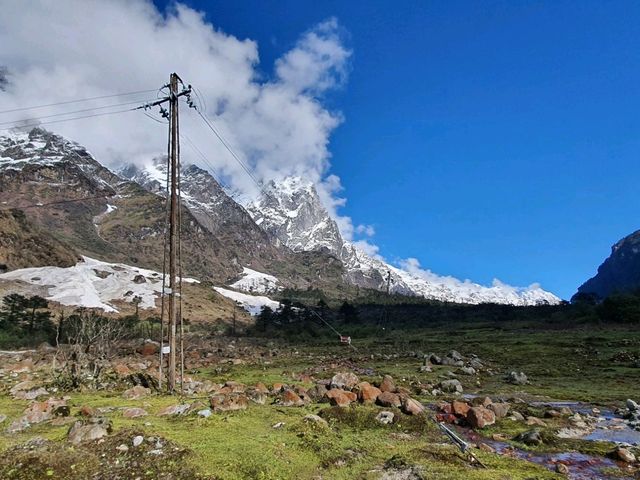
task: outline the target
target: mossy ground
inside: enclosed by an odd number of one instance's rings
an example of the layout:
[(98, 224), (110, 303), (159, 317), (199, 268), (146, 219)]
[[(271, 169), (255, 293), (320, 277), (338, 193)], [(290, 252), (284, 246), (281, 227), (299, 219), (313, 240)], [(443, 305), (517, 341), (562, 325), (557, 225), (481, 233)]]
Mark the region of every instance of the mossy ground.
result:
[[(380, 425), (373, 419), (380, 408), (361, 405), (339, 410), (320, 403), (298, 408), (273, 405), (250, 405), (246, 411), (213, 415), (209, 418), (190, 416), (173, 418), (156, 416), (160, 409), (181, 401), (175, 397), (155, 395), (139, 400), (124, 400), (119, 392), (70, 393), (73, 416), (82, 405), (117, 408), (109, 416), (116, 432), (134, 429), (146, 435), (158, 435), (189, 449), (184, 461), (204, 478), (226, 479), (375, 479), (391, 464), (418, 466), (425, 479), (546, 479), (563, 478), (543, 466), (506, 456), (476, 451), (487, 469), (475, 468), (442, 436), (428, 419), (398, 415), (400, 421), (388, 426)], [(195, 377), (219, 382), (233, 380), (249, 384), (260, 382), (270, 385), (276, 382), (304, 385), (306, 373), (322, 379), (354, 365), (364, 370), (358, 375), (364, 379), (379, 379), (382, 374), (391, 374), (399, 384), (410, 387), (412, 382), (436, 382), (453, 367), (437, 367), (430, 373), (419, 373), (420, 357), (378, 357), (376, 353), (388, 355), (410, 351), (445, 353), (454, 348), (465, 355), (476, 354), (497, 374), (483, 374), (478, 378), (459, 376), (467, 392), (503, 396), (526, 395), (616, 405), (638, 394), (639, 370), (611, 360), (618, 352), (640, 350), (640, 332), (627, 330), (557, 329), (542, 331), (527, 328), (503, 326), (499, 329), (481, 325), (466, 325), (462, 328), (443, 327), (424, 330), (407, 336), (395, 330), (377, 338), (353, 339), (358, 351), (325, 344), (279, 346), (280, 355), (250, 360), (245, 364), (221, 363), (213, 367), (190, 373)], [(63, 442), (69, 425), (55, 426), (44, 424), (17, 434), (0, 433), (0, 452), (37, 436)], [(611, 449), (607, 443), (556, 439), (532, 450), (546, 452), (577, 451), (601, 456)], [(8, 416), (4, 426), (21, 415), (28, 403), (0, 395), (0, 412)], [(510, 438), (529, 427), (504, 419), (483, 434), (504, 433)], [(532, 381), (528, 386), (512, 386), (504, 383), (503, 374), (510, 369), (525, 371)], [(137, 406), (146, 409), (150, 416), (135, 419), (124, 419), (118, 407)], [(302, 419), (307, 413), (318, 413), (329, 422), (329, 428), (306, 423)], [(435, 402), (437, 398), (417, 396), (424, 403)], [(558, 427), (550, 420), (544, 435)], [(612, 478), (620, 472), (611, 470)]]

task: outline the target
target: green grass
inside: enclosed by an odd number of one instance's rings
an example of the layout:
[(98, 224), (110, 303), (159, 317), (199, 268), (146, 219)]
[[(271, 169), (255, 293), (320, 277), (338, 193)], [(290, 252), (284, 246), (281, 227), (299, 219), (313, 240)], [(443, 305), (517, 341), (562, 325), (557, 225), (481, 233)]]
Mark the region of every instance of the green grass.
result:
[[(108, 414), (117, 432), (133, 429), (164, 437), (190, 449), (191, 453), (185, 460), (204, 476), (223, 480), (238, 479), (310, 479), (319, 477), (335, 479), (378, 478), (383, 467), (390, 464), (418, 466), (425, 478), (452, 479), (554, 479), (563, 478), (541, 466), (497, 454), (476, 453), (489, 469), (476, 469), (427, 421), (399, 414), (400, 422), (383, 427), (373, 420), (380, 408), (362, 406), (344, 409), (329, 409), (326, 403), (299, 408), (251, 405), (246, 411), (214, 415), (210, 418), (188, 417), (173, 418), (156, 416), (160, 409), (179, 402), (179, 398), (157, 395), (135, 401), (123, 399), (119, 393), (87, 392), (69, 394), (73, 416), (83, 404), (97, 407), (140, 406), (151, 415), (137, 419), (124, 419), (118, 409)], [(460, 376), (466, 392), (505, 396), (539, 396), (604, 404), (619, 404), (629, 397), (637, 397), (638, 370), (610, 359), (621, 352), (637, 352), (640, 347), (640, 332), (629, 329), (570, 329), (536, 330), (520, 325), (466, 324), (462, 328), (439, 326), (412, 332), (387, 331), (383, 337), (354, 339), (358, 352), (331, 343), (286, 345), (278, 344), (280, 355), (237, 365), (224, 363), (190, 372), (192, 376), (221, 383), (232, 380), (251, 385), (261, 381), (270, 387), (275, 382), (302, 385), (301, 375), (311, 375), (317, 379), (330, 377), (334, 372), (349, 370), (354, 366), (374, 369), (374, 376), (360, 375), (361, 379), (372, 381), (390, 373), (398, 384), (409, 387), (415, 382), (436, 383), (455, 367), (439, 366), (429, 373), (418, 372), (422, 358), (405, 355), (409, 351), (443, 355), (453, 348), (466, 355), (476, 353), (495, 374), (482, 373), (477, 386), (475, 377)], [(546, 420), (549, 426), (542, 430), (547, 441), (542, 446), (530, 447), (514, 443), (519, 449), (544, 452), (578, 451), (598, 456), (606, 454), (612, 446), (608, 443), (554, 438), (553, 431), (562, 425), (563, 420)], [(0, 451), (38, 436), (58, 441), (64, 440), (68, 426), (40, 425), (15, 435), (0, 433)], [(28, 403), (0, 395), (0, 412), (9, 416), (3, 427), (19, 417)], [(510, 438), (530, 427), (503, 419), (482, 434), (504, 433)], [(524, 371), (532, 381), (528, 386), (513, 386), (503, 383), (504, 373), (511, 369)], [(329, 428), (306, 424), (301, 420), (306, 413), (321, 413), (329, 421)], [(516, 406), (538, 416), (543, 412), (532, 407)], [(433, 402), (441, 398), (422, 397), (423, 402)], [(382, 356), (396, 353), (401, 355), (386, 360)], [(272, 428), (278, 422), (285, 422), (281, 429)]]

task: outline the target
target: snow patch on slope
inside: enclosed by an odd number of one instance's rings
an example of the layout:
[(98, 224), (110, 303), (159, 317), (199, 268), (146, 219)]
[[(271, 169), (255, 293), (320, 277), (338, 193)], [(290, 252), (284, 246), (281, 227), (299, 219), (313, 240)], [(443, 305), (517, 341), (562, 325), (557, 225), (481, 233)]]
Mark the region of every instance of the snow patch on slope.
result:
[[(119, 300), (131, 302), (136, 296), (141, 298), (140, 308), (154, 308), (162, 290), (162, 274), (154, 271), (122, 264), (116, 264), (108, 263), (87, 257), (83, 257), (82, 261), (72, 267), (64, 268), (51, 266), (21, 269), (1, 274), (0, 279), (19, 281), (48, 288), (47, 300), (55, 301), (63, 305), (102, 309), (107, 312), (115, 312), (119, 311), (109, 302)], [(189, 283), (198, 283), (195, 279), (184, 278), (183, 281)]]
[(280, 307), (280, 303), (265, 296), (261, 296), (251, 295), (230, 290), (220, 287), (213, 287), (217, 292), (225, 297), (241, 304), (244, 309), (254, 316), (259, 314), (263, 306), (267, 306), (274, 310)]
[(274, 276), (244, 267), (241, 279), (230, 285), (234, 289), (240, 290), (251, 293), (266, 293), (272, 291), (276, 291), (280, 289), (278, 285), (278, 279)]

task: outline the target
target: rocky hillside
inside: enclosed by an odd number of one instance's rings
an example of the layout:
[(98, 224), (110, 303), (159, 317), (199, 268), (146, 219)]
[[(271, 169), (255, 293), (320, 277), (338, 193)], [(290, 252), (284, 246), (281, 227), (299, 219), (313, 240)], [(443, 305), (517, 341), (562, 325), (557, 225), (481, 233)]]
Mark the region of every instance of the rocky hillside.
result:
[(639, 230), (622, 239), (612, 246), (611, 253), (609, 257), (600, 265), (595, 276), (590, 279), (578, 288), (578, 294), (594, 294), (601, 299), (613, 293), (620, 292), (626, 292), (640, 288), (640, 230)]
[(247, 207), (257, 224), (281, 243), (297, 251), (327, 251), (339, 258), (345, 267), (345, 279), (348, 283), (362, 287), (383, 290), (387, 289), (387, 280), (390, 276), (389, 286), (392, 293), (420, 296), (441, 301), (473, 304), (484, 303), (496, 303), (520, 305), (554, 304), (560, 302), (559, 298), (535, 285), (525, 288), (512, 287), (496, 281), (492, 286), (487, 287), (468, 281), (463, 281), (426, 272), (422, 275), (415, 275), (390, 265), (378, 258), (371, 257), (351, 243), (343, 239), (336, 224), (322, 204), (313, 184), (296, 177), (289, 177), (279, 182), (270, 182), (261, 196)]

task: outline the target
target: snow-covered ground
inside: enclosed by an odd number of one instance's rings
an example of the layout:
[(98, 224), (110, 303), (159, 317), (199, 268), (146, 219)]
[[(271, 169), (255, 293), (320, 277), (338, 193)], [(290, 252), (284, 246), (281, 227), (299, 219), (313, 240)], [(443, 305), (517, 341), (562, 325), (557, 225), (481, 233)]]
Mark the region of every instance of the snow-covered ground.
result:
[(241, 279), (230, 285), (234, 289), (240, 290), (251, 293), (267, 293), (271, 291), (276, 291), (280, 289), (277, 278), (271, 275), (254, 270), (244, 266), (243, 271), (243, 276)]
[(230, 290), (220, 287), (213, 287), (217, 292), (222, 295), (241, 304), (244, 309), (248, 311), (252, 315), (257, 315), (260, 313), (262, 306), (267, 306), (274, 310), (276, 310), (280, 306), (279, 302), (273, 300), (265, 296), (261, 296), (251, 295)]
[[(116, 300), (131, 301), (137, 296), (141, 298), (140, 308), (154, 308), (162, 290), (162, 274), (158, 272), (124, 264), (117, 264), (107, 263), (84, 256), (82, 261), (72, 267), (64, 268), (52, 266), (20, 269), (5, 273), (0, 275), (0, 279), (7, 280), (18, 280), (34, 285), (42, 286), (48, 288), (48, 293), (45, 298), (67, 306), (78, 306), (90, 308), (99, 308), (109, 312), (115, 312), (119, 311), (109, 302)], [(198, 280), (185, 278), (183, 282), (194, 283)]]

